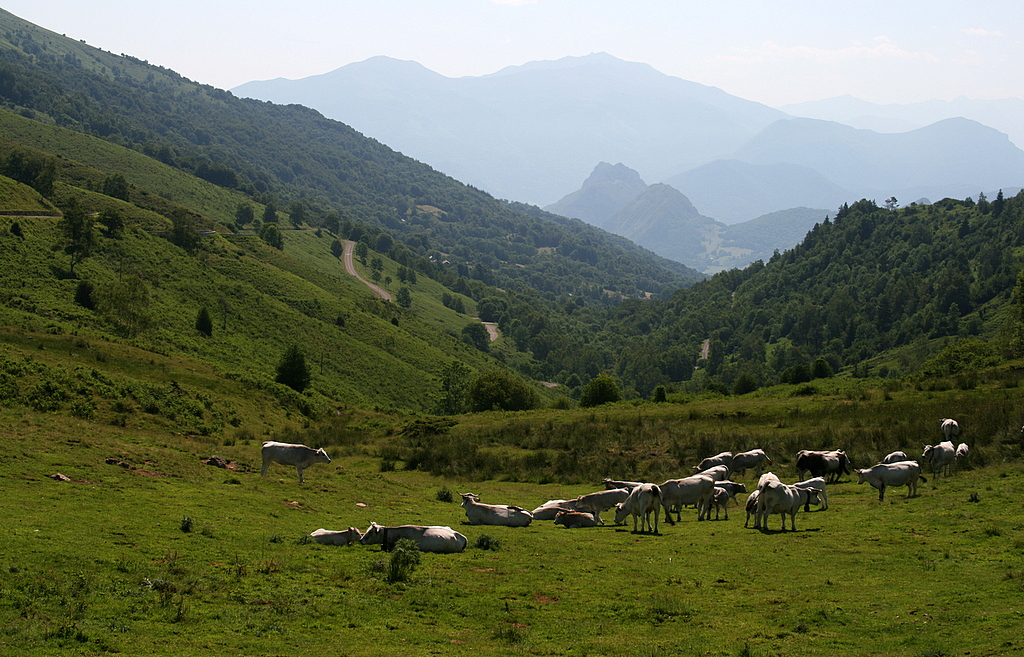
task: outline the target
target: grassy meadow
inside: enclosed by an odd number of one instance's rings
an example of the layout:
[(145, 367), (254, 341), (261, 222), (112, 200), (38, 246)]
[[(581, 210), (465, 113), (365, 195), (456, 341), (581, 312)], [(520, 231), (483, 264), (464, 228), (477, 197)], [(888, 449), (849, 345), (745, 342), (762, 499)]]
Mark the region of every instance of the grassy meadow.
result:
[[(949, 477), (929, 478), (912, 500), (895, 489), (880, 503), (875, 490), (848, 476), (830, 489), (830, 510), (798, 514), (796, 532), (779, 532), (780, 517), (772, 516), (768, 532), (743, 528), (743, 507), (731, 507), (728, 520), (698, 522), (690, 509), (674, 527), (662, 520), (659, 535), (633, 535), (631, 524), (570, 531), (539, 520), (525, 529), (467, 526), (457, 493), (472, 490), (485, 501), (527, 507), (596, 490), (603, 476), (631, 473), (593, 469), (588, 476), (434, 476), (425, 472), (383, 468), (380, 456), (410, 440), (398, 417), (340, 417), (335, 431), (306, 425), (271, 437), (326, 445), (334, 461), (309, 468), (301, 486), (292, 468), (274, 464), (265, 480), (259, 476), (259, 440), (242, 431), (227, 439), (189, 435), (155, 423), (123, 427), (12, 407), (0, 409), (0, 498), (6, 523), (0, 537), (0, 646), (6, 654), (48, 655), (145, 654), (381, 654), (400, 649), (410, 654), (657, 655), (1002, 655), (1021, 649), (1018, 629), (1024, 617), (1024, 470), (1019, 459), (1020, 439), (1005, 425), (993, 433), (979, 413), (1019, 407), (1018, 388), (838, 392), (832, 396), (715, 400), (528, 415), (490, 413), (464, 417), (452, 431), (465, 444), (504, 454), (508, 463), (545, 447), (511, 447), (511, 435), (554, 436), (556, 426), (579, 423), (576, 434), (591, 436), (592, 451), (605, 452), (615, 441), (625, 458), (646, 452), (650, 464), (663, 460), (658, 442), (628, 436), (625, 428), (642, 412), (676, 440), (676, 475), (688, 474), (691, 453), (746, 437), (760, 436), (784, 481), (795, 480), (788, 440), (805, 439), (816, 424), (850, 450), (858, 467), (871, 464), (867, 439), (876, 423), (892, 431), (888, 448), (919, 455), (916, 441), (938, 439), (938, 421), (913, 429), (898, 424), (942, 408), (964, 409), (964, 439), (976, 447), (968, 465)], [(302, 538), (319, 527), (365, 529), (371, 519), (382, 524), (448, 524), (469, 537), (467, 551), (453, 555), (424, 554), (408, 581), (388, 582), (388, 555), (375, 546), (325, 547)], [(215, 454), (231, 462), (232, 469), (215, 468), (199, 461)], [(889, 417), (877, 410), (891, 403)], [(440, 501), (447, 490), (456, 501)]]

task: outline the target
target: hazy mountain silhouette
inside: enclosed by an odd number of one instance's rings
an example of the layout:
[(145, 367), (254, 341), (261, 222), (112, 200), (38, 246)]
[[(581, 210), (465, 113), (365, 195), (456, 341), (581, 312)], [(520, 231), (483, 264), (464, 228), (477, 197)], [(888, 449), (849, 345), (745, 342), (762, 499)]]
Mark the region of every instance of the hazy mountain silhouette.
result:
[(543, 205), (550, 204), (575, 188), (597, 162), (627, 162), (650, 180), (658, 180), (728, 155), (784, 113), (761, 104), (737, 98), (717, 89), (660, 73), (648, 65), (629, 62), (602, 53), (509, 67), (490, 75), (452, 79), (436, 74), (413, 62), (377, 57), (321, 75), (297, 80), (276, 80), (246, 83), (232, 90), (236, 94), (284, 104), (305, 104), (435, 168), (501, 197)]
[(727, 224), (734, 224), (777, 211), (781, 208), (808, 206), (820, 208), (836, 208), (853, 197), (853, 193), (837, 185), (809, 167), (789, 163), (751, 164), (735, 160), (718, 160), (670, 178), (664, 181), (685, 194), (701, 210)]
[(933, 100), (907, 104), (876, 104), (847, 95), (838, 97), (783, 106), (778, 109), (794, 116), (839, 122), (857, 128), (870, 129), (879, 132), (905, 132), (926, 126), (948, 118), (962, 117), (977, 121), (1006, 134), (1017, 147), (1024, 148), (1024, 98), (1007, 98), (994, 100), (972, 99), (960, 97), (951, 101)]

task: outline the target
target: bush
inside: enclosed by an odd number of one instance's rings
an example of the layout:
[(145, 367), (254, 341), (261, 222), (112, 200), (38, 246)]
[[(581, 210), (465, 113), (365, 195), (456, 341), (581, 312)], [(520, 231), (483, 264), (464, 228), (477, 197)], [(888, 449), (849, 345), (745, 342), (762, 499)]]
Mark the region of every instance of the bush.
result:
[(453, 500), (453, 495), (451, 490), (446, 487), (438, 490), (436, 494), (436, 499), (442, 502), (451, 503)]
[(536, 408), (540, 402), (538, 393), (534, 390), (523, 380), (510, 372), (502, 370), (494, 370), (481, 375), (471, 384), (468, 397), (472, 412), (480, 412), (490, 410), (498, 410), (513, 411), (530, 410)]
[(421, 555), (414, 540), (408, 539), (400, 539), (396, 544), (390, 556), (386, 573), (386, 579), (388, 583), (406, 582), (420, 562)]
[(299, 345), (292, 345), (284, 354), (277, 367), (276, 381), (298, 392), (303, 392), (310, 382), (311, 375), (306, 363), (306, 358)]
[(610, 375), (604, 374), (600, 374), (585, 385), (580, 397), (579, 404), (582, 407), (592, 407), (607, 403), (616, 402), (622, 400), (622, 395), (616, 382)]
[(481, 534), (477, 539), (474, 546), (479, 549), (497, 551), (501, 549), (500, 540), (487, 534)]

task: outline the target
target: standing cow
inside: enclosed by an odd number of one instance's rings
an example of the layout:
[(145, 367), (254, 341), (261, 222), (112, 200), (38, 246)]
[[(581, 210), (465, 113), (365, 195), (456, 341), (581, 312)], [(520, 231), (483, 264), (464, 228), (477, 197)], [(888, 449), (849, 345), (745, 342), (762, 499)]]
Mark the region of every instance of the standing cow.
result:
[(956, 449), (951, 441), (944, 441), (936, 445), (925, 445), (922, 456), (923, 460), (929, 463), (933, 474), (937, 476), (942, 473), (949, 474), (949, 468), (955, 459)]
[(331, 460), (323, 448), (315, 449), (299, 444), (291, 444), (272, 441), (265, 441), (261, 450), (262, 461), (261, 476), (265, 477), (269, 466), (273, 462), (288, 465), (295, 465), (300, 483), (304, 483), (303, 474), (304, 469), (316, 463), (330, 463)]
[[(654, 484), (646, 483), (633, 488), (625, 501), (616, 505), (615, 524), (622, 524), (627, 516), (632, 515), (634, 522), (634, 533), (637, 533), (637, 521), (640, 517), (640, 531), (651, 531), (658, 534), (658, 525), (660, 509), (662, 502), (660, 488)], [(653, 512), (654, 522), (652, 527), (650, 520), (650, 516)]]
[(755, 472), (755, 476), (760, 477), (763, 469), (766, 465), (771, 465), (772, 461), (762, 449), (755, 449), (735, 454), (732, 459), (731, 468), (733, 472), (739, 475), (744, 475), (747, 469), (753, 469)]
[(884, 495), (887, 487), (896, 487), (906, 485), (908, 489), (907, 499), (916, 495), (918, 480), (927, 481), (920, 475), (921, 467), (916, 461), (904, 461), (890, 464), (878, 464), (870, 468), (858, 470), (859, 479), (858, 483), (867, 483), (879, 490), (879, 501), (884, 501)]
[(951, 418), (943, 418), (940, 422), (940, 428), (945, 439), (945, 440), (950, 441), (959, 435), (960, 429), (958, 422)]

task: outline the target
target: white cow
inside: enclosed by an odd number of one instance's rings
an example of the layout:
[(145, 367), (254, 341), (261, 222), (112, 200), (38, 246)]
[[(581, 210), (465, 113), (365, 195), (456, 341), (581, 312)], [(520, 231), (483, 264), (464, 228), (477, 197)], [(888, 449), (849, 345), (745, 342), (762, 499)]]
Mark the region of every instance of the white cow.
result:
[(606, 489), (612, 489), (623, 488), (628, 490), (633, 488), (642, 484), (644, 482), (613, 480), (607, 478), (603, 480)]
[(779, 513), (782, 517), (782, 530), (785, 531), (785, 520), (787, 513), (791, 520), (791, 529), (795, 532), (795, 516), (801, 507), (811, 503), (819, 504), (820, 501), (817, 496), (818, 490), (813, 488), (801, 488), (776, 481), (767, 481), (763, 487), (759, 487), (759, 492), (757, 500), (757, 510), (754, 529), (762, 528), (767, 529), (767, 519), (773, 513)]
[(599, 519), (595, 517), (595, 514), (583, 512), (567, 511), (559, 511), (554, 520), (554, 524), (560, 524), (568, 528), (583, 528), (596, 527), (599, 523)]
[[(721, 509), (725, 509), (725, 520), (728, 520), (728, 506), (729, 502), (732, 498), (729, 491), (724, 488), (718, 486), (714, 486), (712, 504), (716, 514), (715, 520), (719, 520), (719, 513)], [(710, 521), (710, 512), (707, 517)]]
[(730, 466), (722, 464), (697, 472), (696, 474), (710, 477), (716, 481), (724, 481), (729, 479), (731, 472)]
[[(792, 484), (799, 488), (812, 488), (818, 490), (818, 496), (822, 510), (828, 510), (828, 498), (826, 490), (826, 482), (824, 477), (815, 477), (810, 479)], [(809, 512), (809, 503), (804, 508), (805, 512)]]
[(600, 517), (601, 512), (610, 509), (619, 503), (625, 501), (629, 494), (631, 489), (621, 488), (610, 489), (579, 496), (575, 501), (575, 509), (592, 512), (598, 523), (604, 524)]
[(944, 441), (936, 445), (925, 445), (923, 450), (922, 459), (930, 464), (932, 472), (937, 475), (943, 473), (949, 474), (949, 467), (955, 459), (956, 450), (952, 442), (948, 441)]
[(329, 545), (344, 546), (361, 541), (362, 535), (359, 530), (350, 526), (347, 530), (337, 530), (333, 531), (320, 528), (308, 535), (314, 541), (320, 544)]
[(960, 432), (960, 428), (958, 423), (956, 420), (949, 418), (945, 418), (940, 421), (940, 427), (944, 437), (948, 442), (953, 438), (958, 436)]
[(759, 489), (755, 489), (748, 497), (745, 503), (746, 518), (744, 527), (748, 527), (749, 520), (753, 514), (756, 520), (757, 500), (759, 496)]
[(572, 511), (576, 510), (576, 500), (550, 500), (534, 509), (531, 514), (535, 520), (553, 520), (559, 511)]
[(533, 519), (533, 515), (528, 511), (518, 506), (481, 504), (478, 496), (472, 493), (461, 494), (463, 501), (461, 505), (465, 510), (469, 524), (497, 525), (515, 527), (524, 527), (529, 525)]
[(728, 480), (723, 481), (716, 481), (714, 485), (717, 488), (724, 488), (729, 494), (731, 499), (735, 500), (735, 496), (740, 493), (748, 493), (745, 484), (739, 482), (735, 482)]
[(920, 477), (921, 467), (916, 461), (903, 461), (890, 464), (879, 464), (867, 469), (857, 470), (859, 477), (858, 484), (866, 482), (879, 490), (879, 501), (883, 501), (886, 488), (891, 486), (896, 487), (906, 485), (908, 489), (907, 499), (916, 495), (918, 480), (926, 481), (925, 477)]
[(957, 445), (955, 452), (955, 460), (959, 460), (966, 459), (969, 454), (969, 446), (965, 443), (961, 443)]
[(733, 458), (733, 454), (727, 451), (718, 454), (714, 456), (703, 459), (699, 465), (693, 467), (693, 472), (696, 473), (701, 472), (715, 466), (722, 465), (730, 466)]
[(902, 451), (895, 451), (886, 455), (880, 462), (885, 464), (898, 462), (910, 460), (906, 453)]
[[(622, 524), (627, 516), (632, 515), (634, 522), (634, 533), (637, 533), (637, 519), (640, 518), (640, 531), (651, 531), (657, 534), (660, 509), (662, 505), (660, 488), (654, 484), (646, 483), (633, 488), (625, 501), (616, 505), (615, 524)], [(653, 511), (654, 517), (653, 527), (651, 524), (650, 516)]]
[(262, 446), (261, 453), (262, 459), (261, 476), (265, 477), (269, 466), (273, 462), (288, 465), (295, 465), (300, 483), (304, 483), (303, 474), (303, 469), (317, 463), (330, 463), (331, 460), (323, 448), (315, 449), (299, 444), (291, 444), (272, 441), (265, 441)]
[(755, 470), (756, 476), (760, 476), (764, 466), (773, 464), (771, 460), (762, 449), (755, 449), (739, 453), (734, 455), (730, 466), (733, 472), (740, 475), (745, 474), (746, 470), (751, 469)]
[(424, 526), (406, 525), (391, 527), (386, 527), (371, 521), (370, 526), (360, 540), (362, 545), (381, 544), (385, 551), (390, 551), (400, 539), (409, 539), (414, 541), (420, 551), (438, 553), (454, 553), (461, 552), (467, 547), (468, 539), (464, 535), (447, 526)]
[(668, 480), (659, 486), (661, 502), (664, 507), (667, 522), (674, 524), (671, 514), (672, 510), (676, 511), (678, 521), (680, 518), (681, 510), (684, 505), (696, 505), (698, 513), (698, 521), (704, 520), (708, 517), (713, 499), (715, 480), (702, 473), (685, 478)]

